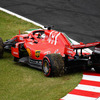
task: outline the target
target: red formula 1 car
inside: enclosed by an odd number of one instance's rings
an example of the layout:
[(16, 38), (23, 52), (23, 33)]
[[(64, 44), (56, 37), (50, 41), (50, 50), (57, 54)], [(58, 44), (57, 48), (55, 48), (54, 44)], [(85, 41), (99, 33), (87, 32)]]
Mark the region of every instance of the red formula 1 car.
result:
[[(48, 29), (36, 29), (31, 32), (27, 34), (20, 34), (15, 36), (9, 40), (8, 39), (5, 43), (4, 41), (4, 49), (10, 49), (12, 54), (14, 57), (14, 61), (27, 64), (32, 67), (38, 68), (43, 70), (45, 76), (60, 76), (64, 74), (64, 72), (65, 72), (72, 68), (75, 69), (77, 68), (75, 67), (82, 67), (86, 66), (86, 68), (94, 67), (94, 69), (98, 72), (100, 72), (100, 42), (97, 42), (85, 44), (81, 43), (76, 45), (73, 45), (73, 44), (66, 34), (56, 31), (51, 29), (51, 27), (46, 28)], [(95, 49), (92, 53), (86, 52), (82, 49), (91, 47), (94, 46), (95, 48)]]

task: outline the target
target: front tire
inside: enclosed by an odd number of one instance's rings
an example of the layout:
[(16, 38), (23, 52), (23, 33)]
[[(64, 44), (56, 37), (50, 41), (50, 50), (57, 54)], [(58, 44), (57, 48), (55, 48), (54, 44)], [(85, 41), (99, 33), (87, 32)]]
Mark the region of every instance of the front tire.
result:
[(3, 41), (1, 37), (0, 39), (0, 58), (4, 57), (3, 56), (4, 49), (3, 46)]
[(49, 76), (62, 76), (64, 73), (64, 62), (61, 55), (59, 54), (51, 54), (44, 56), (42, 70), (43, 68), (44, 75), (48, 77)]

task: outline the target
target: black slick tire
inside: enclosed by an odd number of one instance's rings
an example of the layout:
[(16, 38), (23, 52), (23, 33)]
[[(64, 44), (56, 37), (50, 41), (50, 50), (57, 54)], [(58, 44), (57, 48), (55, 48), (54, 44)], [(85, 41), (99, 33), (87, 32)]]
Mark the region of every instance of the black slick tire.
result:
[(54, 76), (58, 77), (63, 75), (64, 73), (64, 62), (61, 55), (59, 54), (49, 54), (45, 56), (44, 55), (43, 62), (42, 69), (44, 73), (44, 75), (48, 77), (49, 76)]

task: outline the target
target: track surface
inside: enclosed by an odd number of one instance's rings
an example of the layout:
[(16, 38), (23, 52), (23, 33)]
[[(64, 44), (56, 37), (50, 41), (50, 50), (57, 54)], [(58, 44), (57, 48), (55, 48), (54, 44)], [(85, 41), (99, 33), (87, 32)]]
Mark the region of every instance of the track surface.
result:
[(0, 7), (2, 7), (7, 9), (11, 11), (21, 15), (37, 22), (44, 25), (54, 25), (56, 30), (61, 31), (67, 33), (68, 36), (77, 41), (80, 42), (80, 41), (85, 43), (97, 41), (99, 40), (100, 42), (100, 0), (64, 0), (0, 0)]

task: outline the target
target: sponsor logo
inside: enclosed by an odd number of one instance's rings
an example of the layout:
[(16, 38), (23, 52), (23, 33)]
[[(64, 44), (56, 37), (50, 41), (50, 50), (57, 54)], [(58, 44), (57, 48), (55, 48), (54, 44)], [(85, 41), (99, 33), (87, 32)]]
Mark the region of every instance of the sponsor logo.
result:
[(18, 53), (16, 52), (14, 52), (12, 53), (18, 55)]
[(51, 54), (51, 51), (47, 51), (45, 52), (43, 53), (45, 54)]
[(36, 50), (35, 53), (35, 55), (38, 59), (40, 57), (40, 53), (41, 51), (40, 50)]

